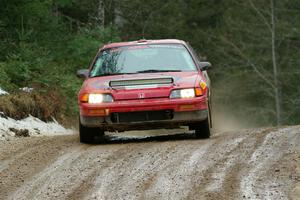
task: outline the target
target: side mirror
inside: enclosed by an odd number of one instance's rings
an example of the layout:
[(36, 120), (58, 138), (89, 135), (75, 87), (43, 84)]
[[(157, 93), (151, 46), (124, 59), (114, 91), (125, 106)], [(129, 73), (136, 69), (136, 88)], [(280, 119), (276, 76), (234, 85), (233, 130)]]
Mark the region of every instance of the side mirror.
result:
[(210, 69), (212, 65), (211, 64), (210, 62), (199, 62), (199, 64), (201, 71), (204, 71)]
[(80, 69), (82, 70), (78, 70), (76, 75), (77, 75), (78, 78), (84, 78), (84, 79), (88, 77), (89, 71), (88, 69)]

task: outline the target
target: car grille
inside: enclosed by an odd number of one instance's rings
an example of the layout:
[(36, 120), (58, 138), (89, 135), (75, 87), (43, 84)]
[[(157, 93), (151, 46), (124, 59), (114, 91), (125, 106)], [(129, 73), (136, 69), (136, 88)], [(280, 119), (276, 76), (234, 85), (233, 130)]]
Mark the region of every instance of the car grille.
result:
[(159, 111), (148, 111), (132, 112), (116, 113), (112, 113), (111, 117), (111, 121), (114, 123), (120, 123), (139, 122), (148, 121), (165, 120), (172, 119), (173, 117), (173, 111), (169, 110), (163, 110)]
[(145, 79), (127, 80), (120, 80), (110, 81), (110, 83), (109, 83), (111, 87), (120, 87), (129, 86), (146, 85), (165, 84), (169, 84), (173, 83), (173, 78), (156, 78), (154, 79)]

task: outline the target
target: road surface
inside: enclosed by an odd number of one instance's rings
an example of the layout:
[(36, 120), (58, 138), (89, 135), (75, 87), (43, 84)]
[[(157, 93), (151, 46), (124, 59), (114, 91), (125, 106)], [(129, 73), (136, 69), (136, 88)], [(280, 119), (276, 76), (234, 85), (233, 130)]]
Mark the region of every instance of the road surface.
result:
[(108, 136), (106, 144), (90, 145), (78, 143), (78, 135), (20, 138), (9, 141), (0, 141), (0, 199), (170, 199), (174, 200), (179, 199), (300, 199), (300, 126), (293, 127), (269, 128), (214, 133), (211, 139), (205, 140), (196, 140), (192, 134), (179, 134), (171, 136), (135, 137), (122, 137)]

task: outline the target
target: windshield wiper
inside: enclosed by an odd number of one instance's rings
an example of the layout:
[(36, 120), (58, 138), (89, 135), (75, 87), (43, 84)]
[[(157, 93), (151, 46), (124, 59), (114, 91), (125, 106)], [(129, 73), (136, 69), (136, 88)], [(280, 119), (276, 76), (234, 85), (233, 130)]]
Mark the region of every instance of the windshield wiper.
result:
[(131, 74), (137, 74), (135, 73), (102, 73), (104, 74), (94, 75), (96, 76), (91, 76), (91, 78), (95, 77), (108, 76), (118, 75)]
[(147, 70), (137, 71), (137, 73), (149, 73), (164, 72), (180, 72), (183, 70), (160, 70), (151, 69)]

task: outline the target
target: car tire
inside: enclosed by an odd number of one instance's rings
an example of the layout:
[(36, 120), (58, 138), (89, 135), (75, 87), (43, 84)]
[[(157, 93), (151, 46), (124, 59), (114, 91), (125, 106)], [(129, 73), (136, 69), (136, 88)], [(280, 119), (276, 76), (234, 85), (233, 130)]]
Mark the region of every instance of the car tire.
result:
[(83, 126), (79, 121), (79, 130), (80, 142), (83, 143), (93, 144), (98, 143), (103, 143), (104, 141), (104, 130), (101, 129), (96, 127), (89, 127)]
[(206, 139), (210, 138), (210, 131), (209, 118), (206, 119), (206, 120), (199, 122), (195, 128), (195, 134), (196, 138), (202, 139)]
[(209, 126), (211, 129), (213, 125), (212, 122), (212, 112), (211, 101), (211, 97), (210, 100), (208, 102), (208, 114), (209, 122)]

